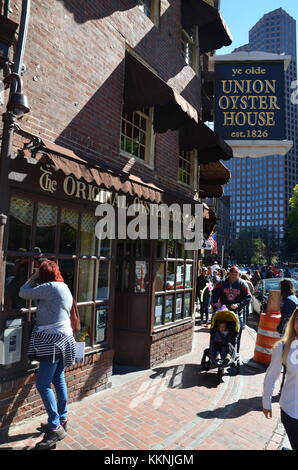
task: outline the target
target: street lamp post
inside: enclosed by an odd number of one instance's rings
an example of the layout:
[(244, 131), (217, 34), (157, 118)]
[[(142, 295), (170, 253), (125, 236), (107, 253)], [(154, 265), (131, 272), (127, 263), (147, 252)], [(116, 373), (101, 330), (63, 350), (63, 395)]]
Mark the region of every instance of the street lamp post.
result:
[(5, 274), (4, 269), (4, 233), (7, 220), (7, 216), (9, 208), (9, 182), (8, 178), (9, 174), (10, 159), (12, 150), (13, 140), (13, 136), (17, 119), (25, 113), (29, 112), (28, 102), (27, 98), (22, 91), (22, 81), (20, 76), (16, 73), (12, 73), (3, 80), (4, 83), (10, 82), (14, 83), (16, 80), (17, 84), (16, 90), (15, 92), (11, 86), (10, 93), (6, 111), (3, 115), (3, 132), (0, 159), (0, 188), (1, 192), (0, 205), (0, 290), (1, 294), (0, 303), (0, 311), (3, 307), (4, 300), (3, 297), (4, 291), (3, 287)]
[(17, 118), (30, 111), (29, 110), (27, 99), (22, 92), (22, 84), (21, 75), (23, 67), (23, 61), (29, 21), (31, 0), (22, 0), (22, 8), (20, 25), (17, 44), (12, 64), (12, 73), (6, 77), (3, 82), (10, 82), (10, 91), (6, 111), (3, 115), (3, 128), (0, 161), (0, 189), (1, 193), (0, 202), (0, 310), (3, 310), (4, 298), (4, 284), (5, 280), (4, 259), (4, 233), (9, 207), (9, 185), (8, 180), (11, 152), (12, 152), (13, 136)]

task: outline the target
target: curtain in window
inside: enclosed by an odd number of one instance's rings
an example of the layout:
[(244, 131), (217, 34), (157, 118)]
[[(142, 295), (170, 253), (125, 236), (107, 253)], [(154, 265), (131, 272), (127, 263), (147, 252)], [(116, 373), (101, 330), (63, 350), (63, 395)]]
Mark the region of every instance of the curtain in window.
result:
[(67, 224), (74, 229), (77, 230), (78, 226), (78, 214), (76, 211), (68, 209), (62, 209), (61, 216), (61, 223), (63, 223)]
[(17, 219), (24, 224), (27, 225), (31, 226), (32, 222), (33, 214), (33, 202), (28, 200), (22, 199), (16, 197), (12, 197), (11, 200), (10, 211), (10, 215)]
[(47, 227), (56, 226), (57, 222), (57, 207), (49, 205), (43, 204), (39, 204), (38, 208), (37, 221), (37, 227)]

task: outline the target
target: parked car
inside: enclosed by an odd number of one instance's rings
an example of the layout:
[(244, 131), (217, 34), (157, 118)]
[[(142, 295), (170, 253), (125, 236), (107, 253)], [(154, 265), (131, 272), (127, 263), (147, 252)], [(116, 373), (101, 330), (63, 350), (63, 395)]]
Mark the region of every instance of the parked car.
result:
[(298, 269), (297, 267), (295, 268), (290, 269), (291, 275), (293, 279), (297, 279), (298, 281)]
[(253, 312), (259, 315), (262, 312), (266, 310), (266, 306), (268, 301), (269, 292), (272, 290), (279, 290), (279, 287), (281, 280), (287, 279), (292, 281), (294, 285), (296, 292), (297, 297), (298, 295), (298, 280), (291, 278), (274, 278), (270, 279), (264, 279), (259, 281), (255, 286), (255, 290), (252, 297), (252, 304)]

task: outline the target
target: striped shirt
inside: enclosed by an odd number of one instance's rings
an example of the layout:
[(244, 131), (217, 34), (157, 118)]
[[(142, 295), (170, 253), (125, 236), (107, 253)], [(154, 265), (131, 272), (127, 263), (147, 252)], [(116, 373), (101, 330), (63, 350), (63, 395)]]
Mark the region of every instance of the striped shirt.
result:
[(52, 333), (44, 331), (38, 331), (38, 327), (34, 327), (29, 344), (28, 355), (31, 360), (44, 361), (50, 361), (54, 362), (62, 356), (64, 365), (64, 367), (69, 367), (75, 363), (75, 340), (73, 335), (67, 335), (60, 333)]
[(28, 355), (31, 360), (44, 361), (54, 361), (62, 357), (64, 363), (64, 367), (69, 367), (75, 363), (75, 341), (72, 330), (70, 320), (70, 313), (73, 301), (71, 293), (67, 285), (62, 282), (49, 282), (36, 286), (32, 285), (31, 279), (21, 287), (19, 295), (23, 298), (28, 299), (33, 299), (38, 301), (36, 316), (37, 325), (34, 328), (29, 342)]

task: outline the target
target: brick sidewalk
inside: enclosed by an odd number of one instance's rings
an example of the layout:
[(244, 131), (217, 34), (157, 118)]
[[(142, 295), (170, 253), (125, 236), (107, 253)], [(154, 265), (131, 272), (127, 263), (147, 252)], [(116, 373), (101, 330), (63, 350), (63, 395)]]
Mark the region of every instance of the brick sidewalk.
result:
[[(70, 429), (66, 438), (57, 444), (57, 450), (91, 449), (134, 450), (142, 449), (151, 450), (204, 450), (246, 450), (279, 449), (282, 445), (284, 431), (279, 419), (279, 407), (277, 402), (273, 402), (273, 418), (267, 421), (261, 411), (261, 397), (264, 372), (242, 364), (240, 375), (236, 376), (234, 368), (223, 377), (223, 382), (216, 386), (216, 370), (200, 373), (200, 362), (204, 348), (209, 344), (209, 333), (206, 327), (195, 327), (193, 353), (150, 370), (118, 376), (114, 380), (116, 385), (109, 389), (98, 393), (70, 405), (69, 410)], [(32, 419), (29, 423), (14, 426), (9, 431), (9, 435), (0, 446), (0, 450), (7, 448), (20, 449), (32, 445), (41, 440), (41, 436), (36, 434), (36, 428), (41, 421), (46, 422), (46, 415)], [(246, 329), (242, 336), (241, 353), (244, 360), (250, 359), (253, 355), (256, 334), (254, 330)]]

